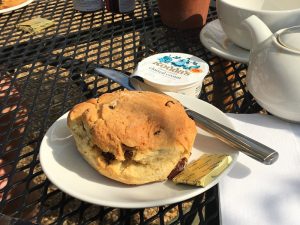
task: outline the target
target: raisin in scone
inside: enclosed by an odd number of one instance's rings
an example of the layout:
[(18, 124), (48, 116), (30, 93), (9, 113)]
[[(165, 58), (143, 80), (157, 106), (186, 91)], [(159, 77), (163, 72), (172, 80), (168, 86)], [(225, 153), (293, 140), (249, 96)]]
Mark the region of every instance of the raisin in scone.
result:
[(189, 158), (196, 134), (196, 127), (194, 121), (188, 117), (182, 105), (176, 100), (168, 96), (151, 92), (125, 91), (104, 94), (97, 99), (92, 99), (77, 105), (69, 112), (68, 119), (68, 125), (74, 137), (78, 150), (90, 165), (103, 175), (117, 181), (128, 184), (142, 184), (153, 182), (166, 180), (168, 176), (171, 172), (182, 159)]

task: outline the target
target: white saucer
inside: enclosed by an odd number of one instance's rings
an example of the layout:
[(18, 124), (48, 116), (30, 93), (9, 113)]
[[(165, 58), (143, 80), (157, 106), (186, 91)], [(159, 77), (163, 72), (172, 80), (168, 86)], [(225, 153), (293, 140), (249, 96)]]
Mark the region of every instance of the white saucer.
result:
[(236, 45), (230, 40), (229, 39), (224, 32), (219, 21), (219, 19), (217, 19), (211, 22), (210, 22), (204, 26), (200, 33), (200, 39), (203, 45), (209, 50), (219, 56), (227, 59), (243, 63), (248, 63), (249, 59), (250, 51), (247, 50), (240, 47)]

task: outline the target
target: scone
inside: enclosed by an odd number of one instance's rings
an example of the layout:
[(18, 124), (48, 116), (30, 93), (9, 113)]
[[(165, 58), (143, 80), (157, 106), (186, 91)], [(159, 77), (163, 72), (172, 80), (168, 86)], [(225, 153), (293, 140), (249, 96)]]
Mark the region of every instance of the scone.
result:
[(69, 112), (68, 119), (68, 125), (74, 137), (78, 150), (90, 165), (103, 175), (117, 181), (128, 184), (142, 184), (153, 182), (166, 180), (172, 171), (177, 165), (189, 158), (196, 134), (196, 127), (194, 121), (188, 117), (182, 105), (176, 100), (168, 96), (151, 92), (125, 91), (104, 94), (97, 99), (92, 99), (77, 105)]

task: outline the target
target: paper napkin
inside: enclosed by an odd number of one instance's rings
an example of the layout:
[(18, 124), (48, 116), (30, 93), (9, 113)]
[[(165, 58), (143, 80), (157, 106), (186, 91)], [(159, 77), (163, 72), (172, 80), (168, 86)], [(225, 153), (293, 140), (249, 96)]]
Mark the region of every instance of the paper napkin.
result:
[(253, 114), (227, 114), (238, 131), (274, 149), (279, 152), (279, 160), (272, 165), (264, 165), (248, 157), (241, 153), (235, 166), (225, 178), (219, 183), (220, 193), (221, 220), (223, 225), (300, 225), (300, 128), (300, 124), (290, 123), (269, 115)]

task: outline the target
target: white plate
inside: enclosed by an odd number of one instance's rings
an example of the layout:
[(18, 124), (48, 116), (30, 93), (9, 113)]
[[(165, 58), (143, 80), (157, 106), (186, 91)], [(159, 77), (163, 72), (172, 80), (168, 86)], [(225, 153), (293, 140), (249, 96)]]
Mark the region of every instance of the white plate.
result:
[(219, 21), (219, 19), (217, 19), (211, 22), (210, 22), (204, 26), (200, 33), (200, 39), (203, 45), (209, 50), (217, 55), (226, 59), (244, 63), (248, 63), (249, 59), (250, 51), (249, 51), (238, 46), (233, 43), (227, 36), (224, 32)]
[(7, 13), (12, 11), (26, 6), (32, 2), (34, 0), (28, 0), (16, 6), (11, 7), (0, 10), (0, 13)]
[[(63, 191), (74, 197), (90, 203), (106, 206), (122, 208), (143, 208), (164, 205), (179, 202), (193, 197), (207, 190), (219, 182), (221, 178), (227, 174), (231, 169), (238, 156), (238, 152), (233, 150), (229, 147), (203, 131), (199, 129), (190, 160), (194, 160), (204, 153), (220, 152), (230, 154), (233, 158), (233, 163), (209, 185), (205, 188), (183, 185), (177, 185), (170, 181), (161, 182), (136, 186), (131, 186), (116, 182), (101, 175), (97, 172), (81, 157), (76, 148), (75, 143), (67, 127), (67, 114), (64, 114), (50, 127), (42, 141), (40, 148), (40, 160), (42, 168), (50, 181)], [(174, 97), (183, 102), (192, 109), (220, 122), (232, 128), (232, 125), (226, 115), (213, 106), (196, 98), (174, 93), (169, 93)]]

